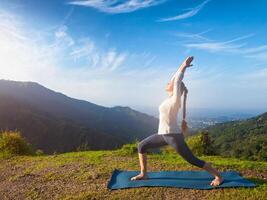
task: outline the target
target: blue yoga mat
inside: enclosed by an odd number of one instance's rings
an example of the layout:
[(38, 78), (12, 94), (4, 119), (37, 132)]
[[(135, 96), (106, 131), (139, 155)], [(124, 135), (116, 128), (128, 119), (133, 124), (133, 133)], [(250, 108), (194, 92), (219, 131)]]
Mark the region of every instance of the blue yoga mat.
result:
[(239, 187), (254, 187), (257, 185), (250, 181), (245, 179), (239, 175), (239, 173), (235, 171), (220, 172), (224, 179), (224, 181), (221, 185), (214, 187), (215, 186), (210, 186), (210, 182), (213, 180), (213, 176), (209, 173), (205, 171), (168, 171), (152, 172), (148, 172), (148, 178), (150, 179), (144, 180), (137, 180), (131, 181), (130, 178), (140, 173), (140, 171), (124, 171), (115, 169), (113, 172), (111, 177), (107, 185), (108, 188), (112, 190), (117, 189), (129, 188), (140, 187), (154, 187), (158, 186), (163, 187), (172, 187), (190, 189), (211, 189), (216, 188)]

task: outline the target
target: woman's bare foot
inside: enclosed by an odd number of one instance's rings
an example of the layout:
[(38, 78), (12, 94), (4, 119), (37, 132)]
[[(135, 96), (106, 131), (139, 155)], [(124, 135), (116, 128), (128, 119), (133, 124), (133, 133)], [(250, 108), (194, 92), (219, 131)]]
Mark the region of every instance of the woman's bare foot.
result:
[(215, 177), (213, 181), (209, 184), (212, 186), (217, 186), (219, 185), (224, 181), (222, 177), (218, 171), (214, 168), (212, 167), (211, 163), (207, 162), (205, 162), (205, 166), (204, 164), (203, 169), (204, 169), (210, 173)]
[(212, 186), (218, 186), (219, 185), (224, 181), (222, 177), (217, 177), (219, 176), (215, 177), (214, 180), (209, 184)]
[(140, 174), (131, 178), (131, 180), (138, 180), (147, 179), (147, 175), (142, 173), (140, 173)]

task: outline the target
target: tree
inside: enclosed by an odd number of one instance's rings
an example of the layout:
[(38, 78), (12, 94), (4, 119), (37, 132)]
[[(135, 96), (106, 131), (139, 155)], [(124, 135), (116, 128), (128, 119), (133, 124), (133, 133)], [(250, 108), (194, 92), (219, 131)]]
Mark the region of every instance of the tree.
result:
[(203, 150), (203, 154), (206, 155), (214, 155), (214, 150), (213, 143), (211, 139), (210, 134), (208, 131), (202, 131), (200, 132), (201, 136), (201, 143)]
[(210, 133), (207, 131), (199, 131), (197, 134), (192, 136), (187, 139), (187, 143), (192, 152), (196, 155), (214, 155), (215, 153), (213, 145), (213, 141), (210, 136)]

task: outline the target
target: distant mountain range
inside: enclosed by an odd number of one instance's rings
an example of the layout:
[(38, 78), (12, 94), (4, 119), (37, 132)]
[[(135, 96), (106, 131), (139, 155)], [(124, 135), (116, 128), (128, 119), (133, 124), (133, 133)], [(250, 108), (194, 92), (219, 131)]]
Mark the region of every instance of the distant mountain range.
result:
[(73, 151), (78, 148), (97, 149), (112, 149), (117, 148), (126, 143), (132, 142), (137, 139), (139, 140), (152, 134), (157, 131), (158, 125), (158, 118), (139, 112), (128, 107), (124, 107), (118, 106), (109, 108), (85, 101), (72, 98), (44, 87), (37, 83), (31, 82), (23, 82), (0, 80), (0, 129), (5, 130), (19, 130), (27, 140), (37, 148), (42, 150), (47, 153)]

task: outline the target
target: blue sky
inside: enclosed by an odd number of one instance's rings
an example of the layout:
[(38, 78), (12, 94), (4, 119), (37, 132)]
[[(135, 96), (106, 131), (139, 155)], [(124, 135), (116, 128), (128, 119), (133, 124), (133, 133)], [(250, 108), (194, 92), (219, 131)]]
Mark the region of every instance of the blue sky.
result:
[(145, 1), (135, 0), (122, 1), (114, 0), (0, 0), (0, 79), (6, 79), (38, 82), (54, 90), (62, 92), (70, 96), (90, 101), (105, 106), (113, 106), (117, 105), (130, 106), (137, 109), (150, 108), (156, 108), (167, 95), (164, 89), (166, 84), (185, 57), (191, 55), (195, 56), (194, 67), (187, 70), (184, 81), (189, 90), (188, 107), (195, 108), (254, 110), (259, 110), (263, 112), (267, 110), (267, 14), (265, 10), (267, 2), (263, 0), (247, 1), (205, 0), (149, 0)]

